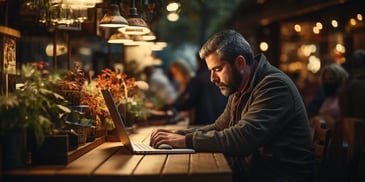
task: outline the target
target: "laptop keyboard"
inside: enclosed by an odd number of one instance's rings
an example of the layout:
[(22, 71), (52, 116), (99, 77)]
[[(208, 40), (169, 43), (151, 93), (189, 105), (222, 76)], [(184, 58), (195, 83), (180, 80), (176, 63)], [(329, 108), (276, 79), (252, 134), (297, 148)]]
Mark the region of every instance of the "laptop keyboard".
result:
[(134, 149), (140, 151), (147, 151), (156, 150), (156, 149), (149, 145), (144, 143), (132, 143)]

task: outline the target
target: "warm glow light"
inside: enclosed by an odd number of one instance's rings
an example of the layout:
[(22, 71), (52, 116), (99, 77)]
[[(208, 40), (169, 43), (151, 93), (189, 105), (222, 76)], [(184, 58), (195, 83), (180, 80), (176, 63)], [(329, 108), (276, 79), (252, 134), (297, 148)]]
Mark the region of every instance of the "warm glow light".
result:
[(136, 26), (128, 26), (120, 28), (117, 30), (125, 34), (130, 35), (143, 35), (149, 33), (151, 31), (148, 27)]
[(300, 25), (299, 24), (295, 24), (294, 26), (294, 30), (297, 32), (301, 32), (301, 28), (302, 29)]
[(337, 28), (338, 26), (338, 21), (337, 20), (333, 20), (332, 19), (331, 24), (334, 28)]
[(318, 34), (320, 33), (320, 29), (317, 27), (313, 27), (313, 33)]
[(307, 69), (313, 73), (317, 73), (320, 69), (321, 65), (320, 59), (318, 57), (314, 56), (310, 56), (308, 60)]
[(358, 21), (362, 21), (363, 19), (363, 18), (362, 14), (358, 13), (356, 16)]
[(267, 42), (261, 42), (259, 46), (261, 51), (265, 52), (266, 51), (268, 50), (269, 46)]
[(156, 37), (151, 31), (150, 33), (143, 35), (142, 36), (143, 40), (148, 41), (157, 39), (156, 38)]
[(353, 18), (350, 19), (350, 24), (353, 26), (355, 26), (357, 23), (355, 19)]
[(312, 53), (315, 53), (317, 50), (317, 46), (314, 44), (310, 44), (309, 46)]
[(164, 49), (167, 45), (167, 43), (165, 42), (156, 42), (151, 46), (151, 50), (154, 51), (158, 51), (163, 50), (163, 47)]
[(346, 51), (345, 47), (343, 46), (345, 45), (340, 44), (336, 44), (335, 49), (337, 52), (341, 53), (345, 53)]
[(178, 10), (180, 5), (178, 4), (180, 3), (175, 2), (171, 2), (173, 3), (169, 3), (166, 7), (166, 10), (170, 12), (175, 11), (177, 11)]
[(175, 13), (170, 13), (167, 15), (167, 19), (172, 22), (178, 21), (179, 17), (179, 14)]
[(288, 70), (292, 72), (296, 71), (297, 70), (302, 70), (303, 66), (303, 62), (302, 64), (300, 61), (296, 61), (291, 63), (288, 65)]
[[(59, 56), (67, 53), (67, 45), (63, 43), (57, 43), (56, 48), (56, 56)], [(54, 46), (53, 43), (49, 43), (46, 47), (46, 50), (45, 51), (47, 56), (53, 56), (54, 54), (53, 55), (54, 51), (53, 53)]]
[(299, 49), (298, 48), (299, 54), (301, 54), (307, 57), (311, 55), (311, 54), (316, 52), (317, 48), (316, 45), (312, 44), (306, 45), (308, 44), (305, 44), (301, 45)]
[(317, 22), (316, 25), (317, 28), (321, 30), (322, 28), (323, 30), (323, 26), (321, 22)]

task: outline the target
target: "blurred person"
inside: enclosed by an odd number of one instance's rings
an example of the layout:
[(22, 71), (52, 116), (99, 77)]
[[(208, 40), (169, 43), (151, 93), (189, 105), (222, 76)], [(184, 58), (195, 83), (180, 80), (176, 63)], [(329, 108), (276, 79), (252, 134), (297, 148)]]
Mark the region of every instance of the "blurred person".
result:
[(249, 44), (242, 35), (233, 30), (227, 30), (215, 34), (206, 42), (200, 50), (200, 55), (206, 62), (211, 74), (210, 80), (220, 89), (222, 94), (228, 97), (228, 102), (224, 111), (214, 123), (201, 127), (175, 131), (159, 129), (152, 132), (150, 143), (153, 147), (162, 144), (168, 144), (176, 148), (192, 148), (199, 152), (220, 152), (224, 153), (232, 169), (233, 175), (233, 181), (289, 181), (302, 182), (314, 181), (314, 159), (311, 136), (308, 118), (302, 98), (295, 85), (289, 77), (277, 68), (271, 65), (263, 54), (255, 56)]
[(162, 101), (164, 103), (160, 103), (157, 105), (165, 106), (163, 105), (169, 104), (173, 104), (177, 98), (178, 94), (174, 88), (167, 75), (164, 73), (162, 69), (157, 67), (151, 66), (146, 66), (143, 70), (145, 74), (147, 79), (147, 83), (149, 84), (149, 91), (157, 97), (157, 99)]
[(184, 92), (180, 95), (172, 106), (178, 111), (190, 111), (190, 124), (199, 125), (210, 124), (214, 122), (223, 111), (227, 102), (227, 98), (221, 94), (219, 90), (214, 84), (209, 81), (210, 77), (210, 73), (208, 69), (205, 61), (200, 59), (198, 52), (196, 55), (196, 63), (197, 69), (196, 74), (189, 82)]
[[(319, 76), (317, 75), (314, 77), (317, 79), (313, 79), (311, 82), (313, 87), (317, 87), (314, 89), (312, 87), (311, 91), (313, 93), (311, 97), (307, 103), (307, 109), (308, 117), (311, 118), (319, 114), (321, 106), (324, 101), (326, 97), (324, 93), (324, 89), (321, 87), (323, 86), (321, 83), (321, 72), (318, 72)], [(332, 56), (328, 54), (326, 54), (321, 58), (322, 62), (323, 60), (322, 65), (326, 65), (334, 63), (334, 60)]]
[(308, 117), (310, 118), (319, 114), (320, 108), (325, 99), (323, 88), (320, 86), (319, 85), (315, 91), (313, 98), (311, 99), (307, 105), (307, 107)]
[(364, 92), (365, 94), (365, 50), (358, 50), (354, 52), (349, 65), (349, 71), (350, 75), (348, 80), (346, 84), (341, 92), (339, 102), (342, 114), (345, 117), (354, 117), (361, 118), (365, 120), (365, 111), (364, 107), (365, 99)]
[(191, 78), (194, 76), (193, 73), (186, 63), (185, 63), (181, 60), (175, 60), (171, 62), (168, 69), (169, 73), (171, 76), (176, 89), (180, 95), (184, 90), (185, 90)]
[(349, 76), (347, 72), (341, 65), (334, 63), (330, 63), (323, 68), (320, 75), (321, 87), (323, 90), (324, 96), (324, 100), (320, 108), (319, 113), (321, 115), (329, 115), (333, 117), (335, 119), (340, 119), (342, 116), (341, 110), (339, 104), (339, 94), (342, 87), (343, 87)]

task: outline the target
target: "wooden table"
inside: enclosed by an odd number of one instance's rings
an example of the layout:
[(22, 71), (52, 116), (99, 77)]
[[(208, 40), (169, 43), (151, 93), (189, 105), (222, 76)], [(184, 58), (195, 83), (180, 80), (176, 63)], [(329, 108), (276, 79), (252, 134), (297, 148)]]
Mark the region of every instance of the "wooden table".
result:
[[(136, 155), (132, 154), (119, 142), (105, 142), (67, 165), (63, 165), (33, 166), (28, 168), (5, 171), (3, 174), (3, 181), (20, 181), (55, 182), (59, 181), (66, 182), (95, 182), (99, 181), (108, 182), (112, 182), (116, 181), (120, 182), (133, 181), (148, 182), (152, 181), (187, 182), (218, 181), (226, 182), (231, 181), (231, 171), (222, 153), (205, 153), (183, 154), (162, 154)], [(150, 126), (138, 128), (135, 133), (131, 135), (132, 141), (137, 141), (148, 142), (150, 133), (155, 127)], [(172, 129), (180, 129), (187, 126), (178, 124), (176, 125), (166, 125), (165, 128)]]

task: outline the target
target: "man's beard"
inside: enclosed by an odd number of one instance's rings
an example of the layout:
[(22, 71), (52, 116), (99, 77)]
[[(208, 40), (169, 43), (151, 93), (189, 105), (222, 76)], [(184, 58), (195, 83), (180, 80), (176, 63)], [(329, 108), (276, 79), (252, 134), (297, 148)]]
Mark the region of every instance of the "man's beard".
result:
[(238, 91), (239, 88), (243, 79), (243, 75), (238, 71), (235, 69), (233, 69), (230, 78), (229, 83), (216, 83), (216, 85), (220, 90), (223, 95), (228, 97), (230, 95), (237, 91)]

